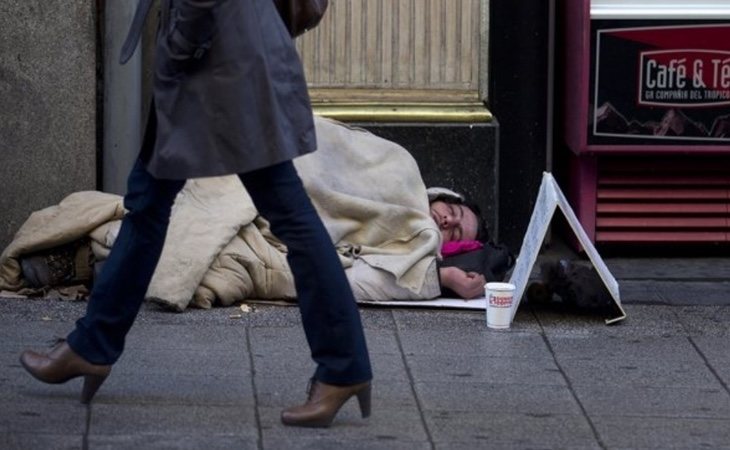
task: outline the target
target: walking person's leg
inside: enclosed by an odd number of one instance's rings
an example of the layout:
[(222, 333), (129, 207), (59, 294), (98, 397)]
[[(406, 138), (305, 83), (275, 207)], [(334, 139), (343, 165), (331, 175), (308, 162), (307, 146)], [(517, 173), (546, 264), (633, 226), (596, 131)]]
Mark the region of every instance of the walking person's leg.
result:
[(350, 286), (329, 235), (306, 193), (292, 161), (239, 175), (260, 214), (270, 222), (272, 232), (287, 246), (287, 258), (294, 277), (304, 329), (312, 356), (317, 365), (309, 401), (305, 405), (285, 410), (282, 419), (287, 425), (328, 426), (343, 403), (352, 396), (357, 396), (364, 416), (369, 414), (371, 368), (360, 317)]
[(112, 364), (118, 359), (124, 348), (125, 338), (137, 315), (162, 250), (167, 229), (172, 204), (176, 195), (184, 184), (184, 180), (160, 180), (153, 177), (146, 171), (142, 162), (138, 160), (128, 179), (128, 190), (123, 203), (127, 210), (119, 234), (99, 276), (94, 283), (87, 308), (86, 315), (77, 321), (76, 326), (65, 342), (60, 342), (47, 356), (26, 350), (21, 356), (22, 365), (36, 378), (49, 383), (60, 383), (79, 376), (86, 376), (86, 381), (82, 401), (90, 401), (96, 390), (108, 374)]
[(127, 211), (118, 236), (101, 274), (94, 284), (86, 315), (77, 321), (76, 328), (68, 337), (69, 346), (93, 364), (113, 364), (122, 353), (126, 335), (134, 322), (159, 259), (165, 240), (172, 205), (177, 194), (184, 186), (185, 180), (157, 180), (145, 170), (142, 162), (138, 160), (128, 180), (128, 190), (123, 203)]

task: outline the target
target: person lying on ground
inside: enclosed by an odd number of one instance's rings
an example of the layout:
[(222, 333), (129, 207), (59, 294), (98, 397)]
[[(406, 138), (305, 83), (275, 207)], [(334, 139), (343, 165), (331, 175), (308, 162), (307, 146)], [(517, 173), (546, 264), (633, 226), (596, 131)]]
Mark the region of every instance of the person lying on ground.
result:
[(440, 228), (442, 239), (441, 253), (444, 259), (439, 262), (439, 274), (442, 296), (451, 296), (467, 299), (480, 298), (484, 296), (484, 285), (490, 281), (501, 281), (514, 262), (512, 254), (503, 246), (498, 246), (491, 242), (488, 227), (476, 203), (467, 200), (464, 196), (446, 188), (433, 188), (428, 188), (430, 215)]
[[(341, 261), (358, 300), (425, 300), (443, 296), (472, 298), (484, 295), (482, 277), (487, 271), (470, 270), (466, 265), (443, 265), (440, 256), (442, 245), (457, 242), (471, 243), (489, 238), (478, 212), (455, 193), (451, 198), (430, 198), (417, 165), (405, 148), (366, 131), (318, 117), (315, 121), (319, 151), (295, 160), (295, 166), (337, 249)], [(190, 306), (208, 308), (215, 304), (227, 305), (251, 299), (296, 299), (293, 280), (286, 262), (286, 248), (275, 238), (250, 202), (241, 202), (240, 181), (223, 177), (190, 180), (175, 201), (164, 249), (145, 298), (179, 312)], [(17, 233), (15, 239), (0, 257), (0, 289), (17, 290), (28, 285), (22, 276), (20, 260), (39, 252), (81, 239), (90, 241), (95, 259), (103, 262), (118, 232), (118, 225), (125, 212), (119, 196), (92, 191), (71, 194), (59, 204), (34, 213)]]

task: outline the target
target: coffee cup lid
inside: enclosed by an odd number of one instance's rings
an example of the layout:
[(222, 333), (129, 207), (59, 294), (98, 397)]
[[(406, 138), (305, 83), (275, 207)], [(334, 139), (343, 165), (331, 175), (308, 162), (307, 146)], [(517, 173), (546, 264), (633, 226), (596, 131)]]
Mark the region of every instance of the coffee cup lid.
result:
[(510, 283), (498, 282), (490, 282), (485, 284), (485, 289), (492, 290), (501, 291), (512, 290), (516, 289), (514, 285)]

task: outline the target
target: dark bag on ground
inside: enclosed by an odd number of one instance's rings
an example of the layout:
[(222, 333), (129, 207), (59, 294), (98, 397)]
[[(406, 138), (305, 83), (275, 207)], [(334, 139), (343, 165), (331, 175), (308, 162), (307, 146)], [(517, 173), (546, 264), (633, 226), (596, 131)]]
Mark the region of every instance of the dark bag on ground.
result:
[(280, 15), (291, 35), (293, 39), (306, 31), (317, 26), (321, 20), (328, 6), (328, 0), (273, 0)]
[(540, 281), (532, 283), (527, 290), (527, 299), (531, 304), (559, 306), (571, 311), (580, 312), (603, 312), (610, 311), (613, 306), (613, 300), (596, 270), (592, 267), (587, 267), (568, 260), (546, 261), (540, 265)]

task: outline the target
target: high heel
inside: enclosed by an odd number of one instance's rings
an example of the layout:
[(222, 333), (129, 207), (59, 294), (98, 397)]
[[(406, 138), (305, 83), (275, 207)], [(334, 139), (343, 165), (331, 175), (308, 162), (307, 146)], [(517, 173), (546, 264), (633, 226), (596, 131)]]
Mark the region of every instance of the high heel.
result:
[(313, 427), (326, 427), (330, 426), (334, 418), (344, 403), (352, 397), (356, 395), (360, 409), (361, 415), (364, 419), (371, 415), (371, 385), (369, 381), (353, 385), (343, 386), (331, 385), (312, 379), (310, 383), (308, 399), (305, 404), (285, 409), (281, 416), (282, 423), (292, 426)]
[(90, 363), (74, 352), (64, 340), (60, 340), (48, 354), (42, 354), (32, 351), (24, 351), (20, 357), (21, 364), (33, 377), (43, 382), (51, 384), (59, 384), (84, 375), (84, 383), (80, 402), (86, 404), (90, 402), (111, 371), (111, 365), (98, 365)]
[(369, 382), (367, 387), (356, 394), (362, 418), (368, 418), (371, 413), (371, 386)]
[(93, 375), (85, 375), (81, 398), (81, 403), (86, 404), (90, 403), (94, 396), (105, 380), (107, 376)]

